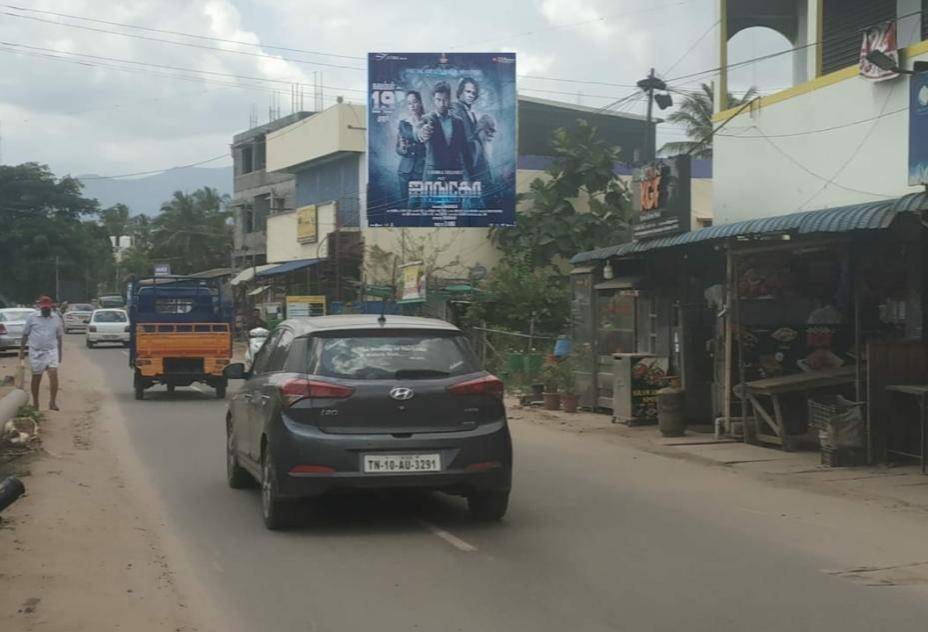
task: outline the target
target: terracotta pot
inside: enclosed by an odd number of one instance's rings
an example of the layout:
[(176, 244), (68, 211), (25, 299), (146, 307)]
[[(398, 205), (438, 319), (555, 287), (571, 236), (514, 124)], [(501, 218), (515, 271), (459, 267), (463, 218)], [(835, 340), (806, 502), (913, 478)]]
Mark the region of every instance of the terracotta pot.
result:
[(561, 395), (558, 393), (543, 393), (544, 405), (545, 410), (555, 411), (560, 409), (561, 399)]
[(561, 404), (564, 411), (570, 413), (576, 413), (578, 408), (579, 396), (574, 394), (561, 394)]

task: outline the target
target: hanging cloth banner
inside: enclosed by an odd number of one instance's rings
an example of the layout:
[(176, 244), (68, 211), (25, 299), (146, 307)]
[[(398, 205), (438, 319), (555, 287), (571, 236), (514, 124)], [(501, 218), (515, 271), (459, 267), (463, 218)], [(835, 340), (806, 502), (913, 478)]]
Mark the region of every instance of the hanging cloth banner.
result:
[(870, 62), (867, 58), (868, 54), (875, 50), (883, 53), (898, 65), (899, 60), (896, 23), (894, 19), (883, 24), (869, 28), (864, 32), (862, 42), (859, 69), (859, 75), (864, 78), (876, 81), (880, 81), (895, 78), (899, 74), (891, 70), (885, 70)]

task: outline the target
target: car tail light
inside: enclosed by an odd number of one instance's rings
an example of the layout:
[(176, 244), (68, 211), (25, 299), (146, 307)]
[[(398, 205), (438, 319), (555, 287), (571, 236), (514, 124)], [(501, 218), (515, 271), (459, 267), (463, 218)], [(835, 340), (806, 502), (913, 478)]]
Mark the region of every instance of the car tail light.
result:
[(469, 395), (486, 395), (499, 398), (501, 399), (504, 393), (504, 386), (502, 381), (494, 376), (490, 375), (484, 377), (459, 383), (448, 387), (449, 393), (460, 396)]
[(292, 379), (284, 383), (281, 387), (281, 394), (289, 406), (303, 399), (343, 399), (353, 395), (354, 389), (349, 387), (320, 381), (303, 379)]
[(90, 325), (88, 328), (89, 332), (97, 333), (97, 327), (93, 325)]
[(469, 471), (486, 471), (494, 469), (501, 468), (502, 464), (498, 461), (489, 461), (487, 462), (481, 462), (475, 463), (468, 465), (465, 469)]
[(128, 333), (131, 332), (131, 327), (130, 325), (126, 325), (124, 329), (124, 331)]
[(0, 324), (0, 335), (8, 333), (7, 332), (6, 327), (1, 322)]

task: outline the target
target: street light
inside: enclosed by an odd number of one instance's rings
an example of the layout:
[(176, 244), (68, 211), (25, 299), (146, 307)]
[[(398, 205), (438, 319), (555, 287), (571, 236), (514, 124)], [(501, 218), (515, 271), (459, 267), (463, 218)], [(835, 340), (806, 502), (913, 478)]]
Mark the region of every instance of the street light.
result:
[(879, 50), (871, 50), (866, 57), (867, 61), (876, 66), (882, 70), (902, 74), (913, 75), (928, 71), (928, 62), (922, 61), (917, 61), (913, 63), (913, 69), (911, 70), (900, 68), (894, 60), (883, 52)]

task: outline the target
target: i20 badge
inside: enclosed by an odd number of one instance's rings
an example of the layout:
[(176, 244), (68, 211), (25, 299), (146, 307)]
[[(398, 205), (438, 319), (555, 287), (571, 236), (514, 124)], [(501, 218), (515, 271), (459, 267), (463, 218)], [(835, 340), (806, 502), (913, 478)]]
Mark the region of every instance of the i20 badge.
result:
[(414, 396), (414, 392), (411, 388), (405, 387), (395, 387), (391, 389), (389, 394), (391, 398), (400, 401), (405, 401), (409, 400)]

